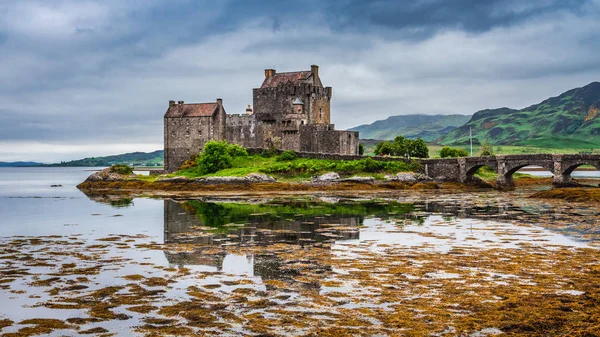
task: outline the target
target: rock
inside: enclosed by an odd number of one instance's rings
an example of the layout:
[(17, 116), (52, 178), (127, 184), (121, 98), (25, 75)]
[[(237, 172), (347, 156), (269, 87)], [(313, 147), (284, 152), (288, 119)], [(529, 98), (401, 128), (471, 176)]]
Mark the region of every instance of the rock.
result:
[(347, 178), (340, 180), (343, 182), (348, 182), (367, 183), (371, 183), (375, 181), (375, 179), (374, 177), (366, 176), (352, 176), (354, 177)]
[(418, 181), (432, 181), (433, 179), (426, 175), (421, 173), (417, 173), (416, 172), (415, 177)]
[(94, 182), (101, 181), (104, 179), (101, 173), (101, 171), (97, 172), (95, 172), (90, 175), (86, 180), (86, 181), (90, 182)]
[(277, 180), (276, 179), (272, 177), (265, 174), (259, 173), (250, 173), (244, 178), (247, 180), (251, 182), (274, 182)]
[(396, 181), (403, 182), (417, 182), (418, 180), (415, 175), (414, 173), (400, 172), (396, 175)]
[(155, 181), (158, 182), (170, 182), (179, 183), (190, 182), (194, 180), (183, 176), (178, 176), (176, 177), (170, 177), (160, 178)]
[(105, 181), (110, 182), (119, 181), (123, 181), (130, 176), (126, 175), (122, 175), (118, 173), (112, 172), (111, 172), (109, 167), (98, 172), (96, 172), (90, 175), (86, 180), (88, 182), (92, 182)]
[(434, 179), (435, 182), (444, 182), (448, 181), (448, 178), (444, 176), (436, 176)]
[(384, 178), (384, 180), (389, 181), (397, 181), (397, 176), (393, 175), (385, 175)]
[(340, 180), (340, 177), (338, 173), (334, 172), (328, 172), (330, 173), (326, 173), (314, 179), (315, 182), (335, 182)]
[(211, 177), (199, 178), (195, 179), (195, 182), (199, 183), (210, 184), (243, 184), (248, 182), (245, 177), (235, 177), (225, 176), (223, 177)]

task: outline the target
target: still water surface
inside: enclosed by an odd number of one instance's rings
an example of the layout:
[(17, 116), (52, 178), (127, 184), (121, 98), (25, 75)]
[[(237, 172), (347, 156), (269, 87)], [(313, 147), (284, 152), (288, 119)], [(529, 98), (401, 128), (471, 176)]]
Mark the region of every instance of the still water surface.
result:
[[(198, 295), (197, 287), (203, 287), (203, 295), (216, 294), (225, 301), (225, 312), (205, 319), (208, 323), (198, 326), (196, 317), (181, 313), (168, 324), (195, 331), (232, 335), (258, 333), (256, 313), (284, 322), (286, 314), (257, 307), (237, 306), (238, 293), (255, 292), (251, 298), (303, 312), (358, 310), (364, 308), (394, 309), (393, 303), (382, 304), (367, 295), (382, 292), (379, 286), (357, 286), (362, 280), (348, 277), (364, 266), (354, 264), (375, 258), (383, 260), (394, 254), (451, 254), (457, 251), (496, 251), (583, 249), (597, 249), (599, 240), (598, 210), (584, 205), (552, 204), (526, 198), (527, 192), (451, 194), (406, 192), (379, 198), (324, 195), (291, 199), (261, 196), (243, 199), (217, 197), (189, 200), (87, 196), (74, 187), (89, 175), (93, 169), (79, 168), (0, 168), (0, 242), (6, 250), (1, 254), (3, 287), (0, 291), (0, 317), (15, 322), (1, 332), (15, 332), (28, 326), (17, 322), (33, 318), (54, 318), (65, 320), (92, 315), (93, 319), (76, 324), (73, 319), (69, 328), (53, 330), (49, 335), (70, 335), (86, 329), (102, 329), (119, 335), (148, 334), (163, 326), (147, 323), (157, 318), (172, 318), (168, 311), (136, 312), (121, 304), (112, 309), (117, 316), (96, 315), (86, 304), (72, 309), (56, 309), (56, 303), (110, 286), (131, 287), (137, 276), (147, 281), (154, 277), (169, 281), (159, 294), (133, 301), (130, 305), (152, 304), (158, 307), (181, 302)], [(437, 268), (419, 276), (417, 271), (406, 272), (406, 279), (463, 279), (460, 273)], [(395, 333), (376, 314), (366, 319), (370, 325), (361, 329), (383, 336)], [(299, 323), (295, 328), (275, 327), (267, 329), (271, 334), (302, 335), (314, 332), (314, 325)], [(322, 297), (342, 292), (351, 297), (340, 306), (323, 303), (316, 306), (308, 290)], [(74, 272), (70, 278), (61, 274), (69, 271), (72, 263), (79, 267), (99, 268), (99, 274)], [(497, 286), (516, 276), (490, 271), (490, 282)], [(60, 275), (56, 284), (33, 286), (50, 275)], [(391, 266), (403, 261), (400, 255), (387, 262)], [(77, 281), (86, 284), (79, 288), (68, 288)], [(28, 273), (12, 275), (17, 269)], [(151, 288), (161, 285), (145, 283)], [(234, 312), (238, 319), (228, 318)], [(36, 264), (30, 261), (47, 261)]]

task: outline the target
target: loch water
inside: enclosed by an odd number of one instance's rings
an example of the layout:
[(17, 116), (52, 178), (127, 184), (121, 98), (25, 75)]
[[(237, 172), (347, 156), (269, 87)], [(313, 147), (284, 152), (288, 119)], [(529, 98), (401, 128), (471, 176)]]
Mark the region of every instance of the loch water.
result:
[[(1, 333), (25, 333), (34, 326), (47, 335), (76, 335), (87, 332), (111, 335), (182, 335), (202, 332), (209, 335), (316, 335), (348, 329), (355, 335), (390, 335), (413, 328), (392, 325), (387, 319), (408, 304), (401, 301), (418, 297), (435, 298), (454, 282), (470, 282), (477, 265), (459, 268), (452, 264), (454, 256), (463, 252), (466, 257), (481, 254), (481, 260), (493, 261), (493, 254), (503, 255), (504, 260), (534, 259), (541, 254), (548, 254), (545, 261), (564, 251), (595, 257), (600, 246), (600, 210), (591, 205), (544, 201), (528, 198), (532, 191), (496, 192), (399, 191), (382, 195), (352, 195), (320, 194), (297, 196), (258, 195), (249, 197), (215, 196), (192, 199), (166, 199), (84, 194), (76, 188), (95, 168), (0, 168), (0, 320)], [(512, 273), (488, 263), (479, 269), (481, 287), (531, 293), (532, 284), (545, 285), (534, 270), (521, 275), (519, 268)], [(504, 332), (498, 321), (469, 328), (460, 325), (468, 309), (452, 318), (426, 318), (425, 329), (440, 335), (461, 335), (465, 330), (485, 336)], [(561, 275), (554, 293), (580, 296), (586, 290), (564, 285), (566, 275)], [(429, 294), (423, 292), (432, 282), (443, 284)], [(394, 288), (402, 299), (387, 293)], [(351, 324), (343, 315), (360, 321)], [(377, 271), (378, 275), (365, 275), (368, 270)], [(415, 306), (415, 312), (430, 310)], [(402, 272), (392, 269), (403, 264)]]

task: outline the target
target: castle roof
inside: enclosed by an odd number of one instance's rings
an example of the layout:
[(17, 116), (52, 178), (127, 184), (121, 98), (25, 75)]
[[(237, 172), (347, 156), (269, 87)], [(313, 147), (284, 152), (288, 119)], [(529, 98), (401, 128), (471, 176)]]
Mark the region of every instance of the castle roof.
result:
[[(276, 73), (269, 77), (265, 78), (260, 88), (276, 87), (284, 84), (289, 82), (293, 85), (304, 82), (308, 82), (307, 80), (311, 77), (312, 73), (311, 71), (299, 71), (295, 72), (288, 72)], [(319, 83), (322, 87), (322, 85), (319, 78)]]
[(166, 118), (197, 117), (209, 117), (214, 115), (218, 110), (218, 103), (214, 103), (204, 103), (182, 104), (177, 104), (170, 107), (167, 111), (165, 115)]

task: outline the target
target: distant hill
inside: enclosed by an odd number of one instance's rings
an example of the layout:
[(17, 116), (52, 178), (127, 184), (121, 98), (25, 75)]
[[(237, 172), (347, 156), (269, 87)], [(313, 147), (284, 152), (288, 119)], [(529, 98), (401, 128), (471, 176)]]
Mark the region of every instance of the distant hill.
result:
[(42, 163), (34, 162), (26, 162), (20, 161), (18, 162), (0, 162), (0, 167), (28, 167), (44, 165)]
[(469, 140), (469, 129), (472, 128), (474, 141), (479, 142), (485, 140), (494, 145), (518, 145), (542, 147), (600, 149), (600, 82), (593, 82), (586, 86), (570, 90), (556, 97), (550, 98), (542, 102), (520, 110), (507, 108), (491, 109), (479, 111), (464, 125), (450, 132), (437, 141), (442, 144), (467, 144)]
[(91, 157), (67, 162), (63, 162), (55, 164), (45, 165), (43, 166), (59, 166), (70, 167), (75, 166), (79, 167), (83, 166), (88, 167), (95, 167), (110, 166), (114, 164), (124, 164), (136, 166), (163, 166), (163, 149), (148, 153), (142, 152), (137, 152), (101, 157)]
[(359, 131), (361, 139), (369, 139), (390, 140), (399, 135), (412, 139), (421, 138), (428, 142), (441, 137), (451, 131), (467, 122), (472, 117), (468, 115), (433, 115), (414, 114), (410, 115), (404, 115), (392, 116), (384, 120), (379, 120), (367, 125), (361, 125), (348, 130)]

